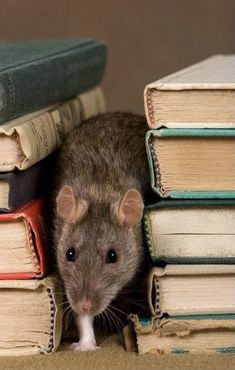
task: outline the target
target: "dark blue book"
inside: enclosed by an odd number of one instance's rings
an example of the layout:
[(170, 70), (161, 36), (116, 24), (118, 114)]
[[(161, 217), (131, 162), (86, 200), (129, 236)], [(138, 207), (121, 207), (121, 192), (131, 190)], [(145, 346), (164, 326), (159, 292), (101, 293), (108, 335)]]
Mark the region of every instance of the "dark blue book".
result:
[(26, 170), (22, 171), (18, 170), (7, 172), (0, 173), (0, 213), (6, 213), (13, 212), (17, 209), (21, 207), (30, 201), (44, 194), (46, 191), (50, 177), (50, 173), (52, 172), (55, 161), (55, 156), (51, 155), (45, 159), (35, 164)]

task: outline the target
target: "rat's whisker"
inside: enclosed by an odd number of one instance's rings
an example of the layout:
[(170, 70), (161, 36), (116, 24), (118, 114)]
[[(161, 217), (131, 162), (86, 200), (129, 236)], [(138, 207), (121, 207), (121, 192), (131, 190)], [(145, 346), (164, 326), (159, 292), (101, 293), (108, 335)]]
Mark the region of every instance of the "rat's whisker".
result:
[(123, 324), (119, 317), (108, 307), (107, 306), (107, 311), (112, 319), (113, 319), (114, 324), (115, 323), (118, 330), (118, 331), (122, 331), (121, 330), (123, 326)]
[(107, 308), (106, 311), (107, 309), (106, 314), (106, 316), (111, 319), (109, 319), (110, 321), (110, 323), (111, 331), (113, 327), (112, 323), (113, 321), (113, 323), (119, 332), (119, 326), (118, 326), (116, 321), (112, 314), (111, 313)]
[(111, 330), (112, 328), (112, 324), (111, 319), (109, 315), (108, 311), (104, 310), (103, 312), (105, 316), (106, 317), (107, 317)]
[(128, 314), (114, 306), (113, 307), (110, 303), (109, 308), (110, 308), (115, 310), (121, 313), (121, 314), (125, 314), (123, 315), (128, 316)]

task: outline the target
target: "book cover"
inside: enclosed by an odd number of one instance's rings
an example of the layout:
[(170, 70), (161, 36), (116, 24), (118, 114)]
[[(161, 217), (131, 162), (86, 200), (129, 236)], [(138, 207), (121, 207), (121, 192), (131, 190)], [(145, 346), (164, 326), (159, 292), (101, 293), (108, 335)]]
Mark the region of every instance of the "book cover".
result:
[(70, 100), (16, 119), (4, 124), (0, 126), (0, 172), (12, 171), (16, 169), (23, 170), (27, 169), (47, 156), (60, 146), (70, 131), (81, 123), (85, 119), (97, 114), (105, 112), (105, 106), (103, 94), (100, 87), (97, 87)]
[(129, 344), (128, 351), (137, 345), (138, 352), (141, 354), (146, 353), (153, 353), (157, 355), (163, 354), (208, 353), (235, 353), (235, 314), (229, 314), (227, 315), (209, 315), (205, 316), (201, 315), (187, 316), (164, 317), (159, 320), (153, 317), (139, 317), (136, 315), (131, 315), (131, 325), (134, 331), (130, 331), (129, 337), (134, 332), (136, 336), (136, 340), (125, 338), (125, 342)]
[(154, 263), (193, 264), (210, 264), (214, 263), (225, 264), (235, 263), (235, 251), (234, 247), (235, 241), (235, 199), (203, 199), (199, 200), (185, 199), (163, 199), (155, 203), (144, 208), (144, 226), (145, 238), (151, 259)]
[(24, 280), (0, 280), (0, 356), (16, 356), (45, 353), (46, 354), (55, 352), (60, 343), (62, 331), (62, 291), (58, 276), (54, 275), (50, 275), (44, 279)]
[(12, 212), (28, 203), (32, 200), (35, 199), (44, 193), (47, 186), (47, 182), (55, 161), (54, 155), (50, 155), (50, 156), (43, 160), (35, 164), (26, 170), (23, 171), (17, 170), (10, 172), (6, 172), (0, 173), (0, 213), (8, 213)]
[(209, 198), (235, 198), (235, 173), (233, 169), (235, 168), (235, 130), (231, 129), (172, 129), (149, 130), (146, 135), (146, 148), (150, 171), (151, 183), (152, 188), (156, 193), (162, 197), (179, 198), (192, 198), (196, 199)]
[(166, 314), (170, 316), (195, 315), (220, 314), (235, 314), (235, 265), (218, 264), (190, 265), (177, 265), (169, 264), (164, 267), (153, 267), (150, 272), (148, 278), (148, 301), (150, 310), (152, 315), (159, 318)]
[(0, 66), (0, 86), (1, 90), (0, 107), (0, 122), (4, 122), (33, 111), (69, 98), (93, 88), (101, 83), (105, 67), (106, 59), (106, 45), (101, 41), (93, 39), (86, 38), (82, 39), (41, 40), (27, 41), (4, 41), (0, 43), (0, 53), (1, 57)]
[(150, 128), (158, 128), (163, 127), (180, 128), (184, 127), (197, 128), (235, 128), (235, 55), (215, 55), (198, 63), (162, 78), (146, 86), (144, 92), (144, 98), (145, 110), (148, 124)]
[(46, 255), (46, 249), (45, 240), (42, 227), (43, 209), (44, 205), (42, 199), (38, 199), (32, 201), (16, 211), (17, 212), (6, 214), (0, 214), (0, 267), (0, 280), (10, 280), (23, 279), (40, 278), (44, 276), (47, 270)]

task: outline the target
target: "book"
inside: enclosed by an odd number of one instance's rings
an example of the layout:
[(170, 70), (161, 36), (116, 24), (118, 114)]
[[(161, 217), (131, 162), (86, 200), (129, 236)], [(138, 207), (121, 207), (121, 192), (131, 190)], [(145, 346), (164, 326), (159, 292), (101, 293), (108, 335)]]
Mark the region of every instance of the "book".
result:
[(41, 280), (37, 279), (31, 280), (0, 280), (0, 356), (25, 355), (54, 352), (58, 347), (60, 342), (62, 329), (62, 313), (61, 311), (62, 297), (60, 286), (57, 277), (52, 275)]
[(42, 225), (43, 211), (43, 199), (38, 199), (32, 201), (16, 211), (8, 214), (0, 214), (0, 280), (10, 280), (21, 279), (40, 278), (45, 275), (47, 270), (46, 255), (46, 248)]
[(150, 169), (151, 183), (153, 190), (162, 197), (181, 198), (235, 198), (235, 130), (231, 129), (168, 129), (165, 128), (157, 130), (151, 130), (146, 133), (146, 146)]
[(162, 262), (169, 263), (183, 264), (188, 263), (194, 264), (215, 263), (235, 263), (235, 199), (220, 199), (214, 200), (210, 199), (196, 200), (185, 200), (163, 199), (154, 204), (145, 207), (144, 214), (144, 225), (145, 239), (153, 262), (158, 263)]
[(136, 315), (131, 315), (131, 321), (136, 338), (136, 342), (126, 337), (125, 342), (130, 344), (128, 350), (137, 344), (139, 354), (151, 353), (156, 355), (167, 354), (183, 354), (187, 353), (196, 354), (205, 353), (209, 354), (216, 353), (235, 353), (235, 314), (228, 314), (228, 315), (186, 316), (164, 317), (160, 320), (153, 317), (139, 317)]
[(175, 128), (235, 128), (235, 55), (216, 55), (184, 69), (149, 84), (145, 87), (144, 96), (145, 111), (148, 124), (150, 128), (158, 128), (162, 127)]
[(66, 137), (73, 128), (79, 125), (81, 121), (94, 115), (104, 112), (105, 106), (103, 94), (99, 86), (87, 92), (82, 94), (70, 100), (21, 117), (4, 124), (0, 126), (0, 172), (12, 171), (16, 169), (23, 170), (27, 169), (47, 156), (60, 146)]
[(0, 108), (0, 121), (1, 123), (53, 104), (59, 101), (66, 100), (91, 89), (100, 84), (103, 76), (106, 60), (106, 46), (103, 42), (93, 39), (85, 38), (83, 39), (39, 40), (29, 41), (6, 41), (0, 42), (0, 53), (1, 57), (0, 66), (0, 85), (1, 89)]
[(47, 187), (48, 183), (48, 179), (53, 168), (53, 165), (55, 161), (54, 155), (50, 155), (50, 156), (39, 162), (35, 164), (26, 170), (23, 171), (17, 170), (10, 172), (6, 172), (0, 173), (0, 213), (12, 212), (28, 203), (32, 200), (35, 199), (44, 193)]
[(164, 267), (153, 267), (149, 273), (148, 282), (148, 300), (151, 314), (156, 317), (160, 317), (166, 314), (170, 316), (217, 314), (235, 314), (235, 265), (218, 264), (196, 265), (177, 265), (169, 264)]

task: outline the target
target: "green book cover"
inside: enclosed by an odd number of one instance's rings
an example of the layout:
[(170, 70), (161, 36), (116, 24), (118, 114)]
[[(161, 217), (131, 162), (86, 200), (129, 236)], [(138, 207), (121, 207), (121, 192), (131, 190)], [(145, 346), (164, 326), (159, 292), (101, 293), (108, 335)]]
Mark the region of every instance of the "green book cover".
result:
[[(151, 183), (152, 188), (156, 193), (162, 197), (193, 199), (212, 198), (235, 198), (235, 179), (233, 177), (235, 162), (233, 153), (235, 152), (235, 129), (173, 129), (162, 128), (148, 131), (146, 135), (146, 148), (150, 171)], [(175, 188), (170, 186), (167, 187), (166, 183), (170, 177), (175, 181), (181, 181), (180, 183), (185, 184), (184, 189), (180, 185)], [(189, 144), (196, 143), (201, 138), (203, 138), (203, 143), (199, 143), (198, 150), (195, 149), (194, 157), (190, 152)], [(206, 156), (203, 151), (208, 154), (210, 147), (205, 151), (206, 145), (213, 145), (213, 149), (218, 148), (219, 153), (215, 152), (214, 157), (210, 155)], [(185, 174), (185, 178), (180, 175), (179, 170), (185, 169), (185, 160), (189, 164)], [(224, 185), (220, 185), (228, 178), (232, 185), (228, 185), (226, 189)], [(167, 156), (168, 163), (165, 168), (162, 160), (163, 155)], [(161, 149), (161, 156), (158, 152), (160, 145), (165, 144), (164, 149)], [(169, 144), (175, 144), (173, 150), (170, 155), (170, 148)], [(214, 176), (210, 182), (210, 186), (206, 184), (211, 176)], [(186, 190), (187, 180), (191, 180), (189, 187)], [(182, 139), (186, 149), (182, 148)], [(228, 153), (223, 151), (228, 147)], [(190, 159), (192, 164), (190, 169)], [(172, 164), (174, 160), (176, 165)], [(190, 186), (195, 188), (191, 190)], [(195, 171), (192, 166), (196, 167)], [(203, 160), (203, 167), (202, 162), (201, 157)]]
[(4, 122), (25, 114), (32, 112), (82, 93), (91, 89), (101, 83), (106, 63), (106, 46), (103, 42), (93, 39), (85, 38), (83, 39), (68, 39), (24, 41), (6, 41), (0, 42), (0, 89), (1, 93), (0, 100), (0, 123)]
[(143, 220), (146, 243), (152, 260), (155, 263), (192, 264), (211, 264), (216, 263), (231, 264), (235, 264), (235, 251), (234, 247), (235, 241), (235, 199), (169, 199), (163, 199), (153, 204), (149, 205), (145, 207)]

